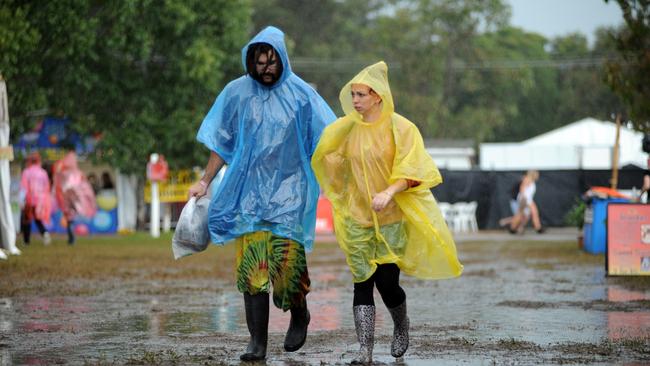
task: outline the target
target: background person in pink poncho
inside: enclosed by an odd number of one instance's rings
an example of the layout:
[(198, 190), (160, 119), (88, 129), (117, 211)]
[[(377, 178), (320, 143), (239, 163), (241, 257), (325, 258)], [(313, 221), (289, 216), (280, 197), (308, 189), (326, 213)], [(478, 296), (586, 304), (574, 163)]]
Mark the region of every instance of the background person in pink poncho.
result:
[(41, 158), (39, 152), (34, 152), (27, 157), (25, 168), (21, 176), (20, 190), (21, 197), (24, 197), (24, 205), (21, 214), (21, 232), (22, 230), (25, 245), (29, 245), (31, 231), (32, 221), (34, 221), (43, 238), (44, 244), (46, 245), (50, 244), (51, 240), (50, 236), (44, 225), (50, 223), (50, 217), (52, 209), (52, 203), (50, 193), (50, 183), (48, 175), (41, 165)]
[(72, 245), (75, 241), (73, 226), (75, 216), (79, 214), (86, 217), (91, 217), (95, 215), (97, 209), (94, 191), (83, 173), (78, 167), (76, 154), (71, 150), (60, 160), (55, 163), (53, 167), (53, 175), (55, 195), (58, 204), (67, 222), (68, 244)]

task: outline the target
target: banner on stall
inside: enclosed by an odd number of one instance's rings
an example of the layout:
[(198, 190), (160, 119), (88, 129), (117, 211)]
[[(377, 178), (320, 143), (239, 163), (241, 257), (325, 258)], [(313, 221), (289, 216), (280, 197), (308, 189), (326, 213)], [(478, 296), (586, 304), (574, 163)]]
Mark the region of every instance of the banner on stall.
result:
[(610, 203), (607, 207), (607, 252), (606, 265), (608, 275), (650, 275), (650, 205), (629, 203)]
[[(188, 198), (187, 197), (190, 186), (201, 178), (198, 171), (186, 169), (182, 170), (170, 170), (166, 180), (159, 183), (159, 189), (160, 201), (161, 203), (182, 202), (186, 202)], [(144, 198), (146, 203), (151, 203), (151, 186), (150, 181), (146, 180), (144, 192)]]

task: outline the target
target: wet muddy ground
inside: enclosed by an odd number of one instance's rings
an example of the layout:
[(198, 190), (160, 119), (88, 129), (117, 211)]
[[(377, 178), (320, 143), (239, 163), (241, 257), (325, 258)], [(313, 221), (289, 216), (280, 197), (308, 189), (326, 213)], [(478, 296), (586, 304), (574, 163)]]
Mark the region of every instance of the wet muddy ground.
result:
[[(0, 365), (79, 364), (83, 365), (142, 364), (167, 365), (236, 365), (248, 339), (241, 295), (235, 290), (233, 273), (234, 255), (233, 247), (211, 247), (205, 252), (177, 261), (171, 260), (170, 236), (154, 240), (140, 234), (129, 236), (83, 238), (74, 248), (66, 246), (62, 237), (46, 248), (38, 242), (23, 248), (23, 255), (0, 263)], [(459, 257), (466, 267), (462, 278), (442, 281), (423, 281), (403, 276), (401, 282), (407, 294), (411, 329), (411, 345), (403, 360), (394, 360), (389, 351), (393, 324), (377, 293), (377, 323), (374, 364), (437, 365), (498, 365), (559, 364), (650, 365), (650, 277), (605, 277), (604, 256), (582, 253), (572, 236), (556, 235), (552, 230), (545, 236), (513, 236), (492, 232), (458, 239)], [(306, 345), (296, 353), (285, 353), (281, 347), (290, 316), (273, 308), (271, 312), (269, 345), (266, 365), (314, 365), (350, 363), (358, 347), (353, 326), (351, 278), (339, 248), (330, 238), (323, 238), (308, 257), (313, 290), (308, 297), (312, 318)]]

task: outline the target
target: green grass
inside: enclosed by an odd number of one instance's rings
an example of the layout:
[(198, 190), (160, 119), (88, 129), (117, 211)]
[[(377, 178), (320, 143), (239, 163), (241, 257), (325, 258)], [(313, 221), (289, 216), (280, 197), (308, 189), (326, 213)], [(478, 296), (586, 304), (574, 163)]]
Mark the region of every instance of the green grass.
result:
[[(234, 271), (236, 250), (235, 245), (216, 246), (211, 244), (204, 252), (174, 260), (171, 245), (172, 233), (166, 233), (157, 238), (152, 238), (147, 232), (137, 232), (133, 234), (121, 235), (80, 237), (74, 246), (67, 245), (64, 236), (54, 236), (52, 245), (46, 246), (42, 244), (37, 235), (29, 246), (19, 246), (23, 253), (19, 256), (11, 256), (7, 261), (0, 261), (0, 271), (2, 279), (0, 283), (0, 297), (28, 294), (73, 295), (92, 295), (102, 290), (102, 286), (118, 286), (122, 280), (193, 280), (199, 278), (212, 279), (219, 278), (234, 282)], [(320, 253), (333, 253), (339, 251), (337, 243), (319, 243), (316, 250)], [(327, 255), (322, 258), (328, 258), (333, 256)], [(334, 260), (341, 260), (334, 256)]]
[[(35, 240), (29, 247), (21, 246), (22, 256), (12, 256), (9, 260), (0, 262), (0, 271), (3, 279), (0, 283), (0, 296), (8, 296), (45, 290), (51, 286), (60, 287), (66, 282), (71, 283), (102, 279), (126, 279), (138, 276), (147, 279), (185, 278), (231, 276), (235, 258), (234, 245), (228, 245), (222, 248), (211, 246), (204, 252), (174, 261), (171, 246), (171, 234), (164, 234), (155, 239), (144, 233), (126, 235), (82, 237), (75, 246), (66, 245), (64, 238), (56, 237), (51, 245), (46, 246)], [(80, 295), (87, 291), (79, 288)]]

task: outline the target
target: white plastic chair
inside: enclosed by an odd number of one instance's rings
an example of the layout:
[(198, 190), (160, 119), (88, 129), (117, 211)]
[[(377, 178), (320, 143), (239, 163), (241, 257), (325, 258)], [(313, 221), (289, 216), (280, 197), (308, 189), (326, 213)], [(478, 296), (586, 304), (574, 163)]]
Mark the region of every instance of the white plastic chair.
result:
[(454, 213), (455, 211), (450, 203), (446, 202), (438, 202), (438, 206), (440, 210), (442, 215), (451, 231), (453, 231), (453, 219), (455, 215)]
[(477, 232), (478, 230), (478, 226), (476, 218), (476, 214), (478, 203), (475, 201), (471, 201), (466, 205), (465, 209), (467, 210), (466, 213), (466, 217), (470, 232)]
[(478, 231), (478, 227), (476, 219), (476, 214), (477, 204), (476, 200), (471, 202), (458, 202), (452, 205), (456, 211), (456, 215), (454, 219), (454, 227), (456, 232), (474, 232)]
[(452, 205), (456, 213), (453, 218), (453, 232), (458, 233), (467, 232), (468, 230), (467, 221), (465, 217), (465, 213), (466, 211), (465, 207), (467, 203), (465, 202), (457, 202)]

